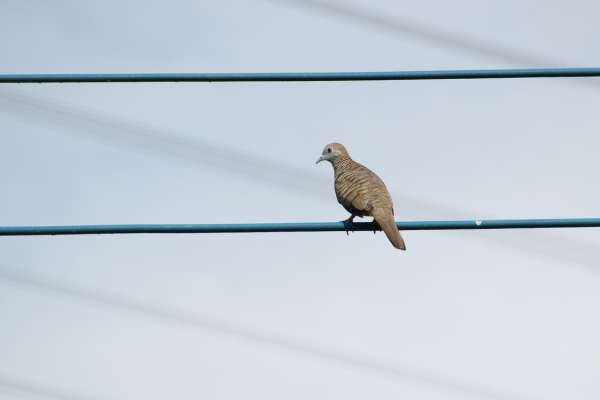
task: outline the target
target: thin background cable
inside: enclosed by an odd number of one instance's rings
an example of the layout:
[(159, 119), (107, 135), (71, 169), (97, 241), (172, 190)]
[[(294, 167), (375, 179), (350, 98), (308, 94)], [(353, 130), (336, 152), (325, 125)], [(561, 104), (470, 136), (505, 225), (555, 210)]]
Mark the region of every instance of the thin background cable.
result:
[(326, 347), (282, 336), (249, 329), (226, 321), (197, 316), (181, 311), (148, 304), (112, 294), (106, 294), (96, 290), (78, 288), (14, 271), (5, 267), (0, 267), (0, 279), (13, 284), (105, 307), (135, 316), (153, 319), (163, 323), (178, 324), (184, 327), (229, 336), (259, 345), (269, 349), (279, 350), (368, 372), (375, 375), (426, 386), (434, 387), (443, 391), (450, 391), (482, 399), (509, 400), (524, 399), (487, 386), (461, 382), (427, 371), (418, 371), (414, 369), (359, 355), (343, 352)]
[(96, 397), (86, 396), (69, 392), (43, 384), (37, 383), (30, 380), (25, 380), (0, 374), (0, 388), (2, 388), (6, 391), (10, 391), (10, 394), (15, 394), (19, 397), (43, 398), (61, 400), (100, 400)]
[[(303, 8), (311, 12), (326, 15), (340, 20), (347, 21), (402, 38), (409, 37), (436, 47), (452, 49), (484, 58), (507, 63), (516, 66), (542, 66), (561, 67), (565, 64), (548, 58), (531, 54), (527, 52), (488, 42), (466, 35), (446, 30), (439, 29), (438, 27), (419, 22), (409, 18), (380, 13), (369, 9), (345, 2), (322, 0), (268, 0), (274, 3)], [(576, 83), (584, 85), (597, 91), (600, 87), (600, 80), (594, 79), (586, 80), (570, 80)]]
[(435, 26), (417, 22), (413, 19), (375, 12), (370, 9), (345, 2), (321, 0), (270, 0), (270, 2), (294, 6), (342, 20), (348, 21), (387, 33), (402, 37), (408, 36), (431, 45), (469, 53), (480, 57), (503, 62), (518, 66), (548, 66), (561, 67), (561, 63), (539, 56), (533, 55), (527, 52), (488, 42), (447, 30), (442, 30)]

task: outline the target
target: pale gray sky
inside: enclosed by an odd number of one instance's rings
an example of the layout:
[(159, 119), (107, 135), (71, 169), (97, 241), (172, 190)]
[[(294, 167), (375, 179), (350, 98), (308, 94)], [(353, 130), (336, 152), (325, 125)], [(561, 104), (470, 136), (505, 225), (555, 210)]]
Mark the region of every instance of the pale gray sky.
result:
[[(359, 233), (135, 236), (0, 238), (0, 399), (42, 398), (145, 399), (317, 398), (512, 399), (597, 399), (600, 395), (600, 323), (596, 317), (600, 302), (600, 240), (597, 229), (556, 231), (452, 232), (406, 232), (407, 253), (395, 252), (382, 234)], [(341, 220), (347, 216), (333, 195), (331, 167), (313, 163), (326, 142), (344, 142), (354, 157), (380, 173), (395, 197), (398, 219), (473, 217), (563, 217), (598, 216), (597, 158), (599, 85), (595, 79), (337, 83), (0, 85), (0, 162), (3, 190), (0, 199), (0, 225)], [(8, 0), (0, 12), (0, 72), (171, 72), (371, 70), (500, 67), (513, 65), (468, 51), (382, 30), (290, 3), (277, 1), (171, 2), (31, 2)], [(462, 2), (342, 2), (385, 15), (565, 65), (600, 66), (596, 16), (600, 8), (595, 2), (534, 1)]]

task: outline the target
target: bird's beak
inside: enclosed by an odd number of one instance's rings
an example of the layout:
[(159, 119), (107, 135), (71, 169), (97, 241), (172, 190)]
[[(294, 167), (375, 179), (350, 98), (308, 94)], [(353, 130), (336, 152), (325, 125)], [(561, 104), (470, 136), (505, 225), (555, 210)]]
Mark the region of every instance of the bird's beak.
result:
[(317, 164), (322, 161), (324, 160), (323, 156), (322, 156), (318, 158), (316, 162), (316, 164)]

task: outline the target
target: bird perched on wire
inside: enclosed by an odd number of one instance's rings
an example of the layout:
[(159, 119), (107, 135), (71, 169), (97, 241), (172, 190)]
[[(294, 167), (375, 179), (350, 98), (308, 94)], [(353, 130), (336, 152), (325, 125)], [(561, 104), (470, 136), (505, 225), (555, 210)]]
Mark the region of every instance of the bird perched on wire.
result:
[(382, 229), (393, 246), (398, 249), (405, 250), (406, 246), (402, 237), (399, 232), (394, 219), (394, 212), (392, 199), (383, 181), (373, 172), (366, 167), (356, 162), (352, 159), (343, 145), (339, 143), (329, 143), (324, 149), (316, 163), (323, 161), (328, 161), (332, 164), (334, 171), (336, 197), (338, 201), (351, 215), (348, 219), (343, 222), (347, 225), (352, 224), (354, 217), (372, 216), (374, 220)]

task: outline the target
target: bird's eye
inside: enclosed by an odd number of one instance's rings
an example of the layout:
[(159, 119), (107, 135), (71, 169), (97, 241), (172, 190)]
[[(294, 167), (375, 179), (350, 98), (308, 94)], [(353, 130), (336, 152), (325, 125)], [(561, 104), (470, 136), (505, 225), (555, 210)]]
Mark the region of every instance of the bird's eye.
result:
[(329, 153), (331, 153), (332, 150), (330, 149), (332, 148), (328, 148), (327, 151)]

